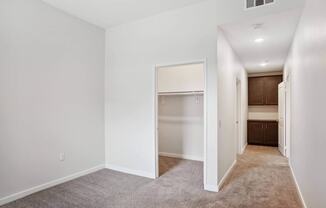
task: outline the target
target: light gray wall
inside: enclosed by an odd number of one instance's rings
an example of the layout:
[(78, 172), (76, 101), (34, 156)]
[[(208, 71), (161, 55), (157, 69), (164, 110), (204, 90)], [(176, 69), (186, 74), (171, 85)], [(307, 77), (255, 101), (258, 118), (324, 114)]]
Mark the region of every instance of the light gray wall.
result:
[(107, 153), (107, 164), (145, 176), (155, 177), (155, 115), (154, 111), (155, 87), (154, 64), (170, 64), (207, 58), (207, 86), (208, 90), (207, 111), (207, 155), (208, 160), (206, 164), (207, 171), (205, 183), (216, 188), (217, 182), (217, 84), (216, 61), (216, 0), (210, 0), (200, 3), (164, 13), (107, 30), (107, 50), (106, 91)]
[(295, 176), (306, 204), (310, 208), (322, 208), (326, 207), (325, 187), (326, 187), (326, 167), (325, 163), (326, 153), (325, 149), (326, 143), (325, 134), (326, 136), (326, 130), (325, 126), (326, 122), (326, 93), (325, 95), (326, 84), (325, 80), (326, 74), (326, 61), (325, 57), (326, 51), (326, 15), (325, 11), (326, 5), (326, 1), (322, 0), (307, 0), (303, 15), (299, 24), (291, 50), (285, 68), (285, 79), (289, 74), (290, 86), (290, 93), (288, 99), (291, 98), (291, 131), (290, 162)]
[[(0, 165), (0, 198), (16, 193), (71, 174), (97, 166), (104, 163), (104, 72), (105, 32), (101, 29), (69, 16), (45, 4), (39, 0), (0, 0)], [(63, 163), (59, 161), (59, 152), (64, 152), (67, 158)]]
[(240, 143), (243, 150), (247, 142), (247, 134), (248, 94), (247, 72), (243, 67), (238, 57), (230, 45), (222, 30), (219, 29), (218, 34), (217, 50), (218, 64), (218, 113), (219, 117), (218, 152), (218, 178), (220, 182), (236, 159), (237, 150), (236, 129), (236, 89), (236, 85), (237, 79), (241, 81), (241, 134), (241, 139)]
[(167, 156), (180, 156), (186, 159), (197, 160), (203, 161), (204, 139), (204, 102), (203, 95), (167, 95), (163, 96), (159, 96), (158, 111), (159, 118), (158, 119), (159, 137), (158, 135), (159, 143), (159, 152)]

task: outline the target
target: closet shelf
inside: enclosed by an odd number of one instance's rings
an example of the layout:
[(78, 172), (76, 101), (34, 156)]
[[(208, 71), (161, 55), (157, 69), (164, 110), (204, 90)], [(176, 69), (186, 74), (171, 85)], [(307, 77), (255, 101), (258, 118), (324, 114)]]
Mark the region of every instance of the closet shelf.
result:
[(158, 119), (159, 121), (164, 122), (174, 122), (195, 123), (193, 122), (198, 123), (203, 122), (203, 117), (199, 116), (185, 116), (187, 117), (183, 116), (159, 116)]
[(179, 92), (159, 92), (158, 95), (167, 95), (165, 96), (172, 95), (203, 95), (204, 93), (204, 91), (181, 91)]

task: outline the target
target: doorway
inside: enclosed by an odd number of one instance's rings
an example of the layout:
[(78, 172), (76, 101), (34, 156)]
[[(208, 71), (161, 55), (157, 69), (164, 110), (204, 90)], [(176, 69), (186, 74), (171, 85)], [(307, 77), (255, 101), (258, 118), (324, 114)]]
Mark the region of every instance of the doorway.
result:
[[(171, 165), (178, 165), (178, 161), (183, 160), (201, 162), (203, 166), (204, 176), (205, 178), (206, 128), (206, 82), (205, 77), (206, 65), (206, 61), (194, 61), (190, 62), (155, 66), (155, 140), (156, 150), (155, 155), (156, 177), (159, 177), (169, 171)], [(160, 161), (165, 164), (160, 165)]]

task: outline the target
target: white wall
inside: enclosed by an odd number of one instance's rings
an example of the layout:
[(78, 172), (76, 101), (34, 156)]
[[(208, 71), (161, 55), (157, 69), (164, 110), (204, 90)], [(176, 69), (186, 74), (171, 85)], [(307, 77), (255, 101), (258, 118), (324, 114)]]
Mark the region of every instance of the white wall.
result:
[(209, 0), (201, 3), (164, 13), (107, 30), (107, 46), (106, 95), (106, 117), (107, 127), (106, 132), (107, 162), (109, 166), (119, 168), (145, 176), (154, 177), (155, 171), (155, 139), (154, 131), (155, 127), (154, 108), (155, 93), (154, 65), (190, 61), (207, 58), (207, 87), (208, 91), (207, 120), (207, 164), (206, 184), (216, 187), (217, 179), (217, 83), (216, 60), (216, 0)]
[[(54, 9), (38, 0), (0, 0), (0, 139), (0, 199), (7, 196), (62, 177), (97, 166), (104, 163), (104, 53), (105, 35), (103, 30), (71, 17)], [(59, 152), (64, 152), (66, 156), (64, 163), (59, 161)]]
[(326, 173), (325, 159), (326, 155), (325, 149), (326, 143), (325, 137), (326, 133), (325, 122), (326, 124), (326, 94), (323, 92), (326, 87), (325, 81), (326, 73), (326, 61), (325, 57), (326, 51), (326, 15), (325, 11), (326, 5), (326, 1), (322, 0), (307, 0), (305, 9), (297, 30), (293, 44), (285, 68), (285, 78), (290, 74), (291, 80), (290, 92), (291, 106), (291, 153), (290, 162), (302, 194), (306, 203), (307, 207), (316, 208), (321, 208), (326, 207), (325, 189), (326, 185), (326, 181), (325, 177)]
[(158, 111), (159, 118), (158, 122), (159, 134), (159, 149), (160, 155), (166, 156), (179, 157), (187, 159), (203, 161), (204, 137), (204, 105), (203, 95), (165, 95), (159, 96)]
[(170, 92), (182, 92), (201, 91), (205, 91), (205, 78), (203, 62), (198, 64), (191, 64), (181, 65), (166, 67), (157, 67), (157, 90), (159, 93)]
[(273, 4), (269, 4), (265, 6), (260, 6), (259, 9), (255, 8), (245, 9), (246, 0), (217, 0), (217, 18), (218, 24), (222, 24), (234, 22), (239, 20), (243, 20), (247, 18), (252, 18), (261, 16), (265, 16), (271, 14), (275, 14), (289, 10), (289, 9), (300, 8), (304, 5), (305, 0), (275, 0)]
[(247, 117), (248, 109), (247, 104), (248, 94), (247, 90), (248, 86), (247, 77), (247, 73), (241, 64), (240, 60), (231, 47), (226, 38), (222, 30), (219, 29), (218, 34), (218, 96), (219, 127), (218, 142), (218, 177), (220, 182), (228, 170), (236, 159), (237, 150), (236, 131), (235, 125), (236, 115), (236, 81), (241, 79), (241, 104), (242, 102), (241, 111), (241, 140), (240, 142), (243, 148), (247, 141)]
[(248, 106), (248, 119), (251, 120), (273, 120), (277, 121), (279, 117), (278, 112), (278, 106), (276, 105), (268, 105), (264, 106)]

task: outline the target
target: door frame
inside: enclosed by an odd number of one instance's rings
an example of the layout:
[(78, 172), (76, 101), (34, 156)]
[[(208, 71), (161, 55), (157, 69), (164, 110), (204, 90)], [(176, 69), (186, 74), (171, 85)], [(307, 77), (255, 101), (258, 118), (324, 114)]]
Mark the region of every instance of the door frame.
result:
[(237, 154), (241, 154), (243, 153), (242, 142), (242, 108), (241, 103), (242, 105), (242, 93), (241, 88), (242, 90), (242, 85), (241, 80), (237, 78), (236, 81), (236, 92), (235, 113), (236, 111), (235, 119), (236, 137), (236, 149)]
[(207, 151), (207, 68), (208, 70), (207, 64), (207, 60), (208, 59), (204, 58), (203, 59), (173, 63), (163, 64), (158, 64), (154, 65), (154, 94), (153, 92), (154, 98), (154, 138), (155, 150), (154, 154), (155, 162), (154, 166), (155, 168), (155, 178), (159, 178), (159, 153), (158, 142), (159, 144), (158, 137), (158, 96), (159, 98), (158, 91), (158, 68), (167, 67), (178, 66), (196, 64), (203, 64), (204, 76), (204, 85), (203, 102), (204, 110), (203, 108), (204, 114), (203, 112), (204, 118), (204, 124), (203, 133), (204, 139), (203, 160), (203, 176), (204, 176), (203, 180), (203, 184), (206, 184), (206, 171), (207, 159), (206, 155)]
[(285, 89), (284, 88), (285, 94), (285, 113), (284, 117), (285, 123), (285, 134), (286, 152), (286, 157), (290, 159), (291, 155), (291, 135), (292, 131), (291, 115), (292, 105), (291, 100), (292, 102), (291, 87), (291, 73), (288, 73), (286, 76), (284, 83)]
[[(279, 142), (278, 140), (279, 145), (278, 147), (283, 156), (286, 156), (287, 154), (287, 148), (286, 129), (286, 84), (284, 81), (278, 85), (278, 89), (279, 103), (278, 107), (279, 121), (278, 125), (279, 127), (278, 136)], [(283, 149), (280, 149), (280, 141), (282, 137), (283, 139), (281, 146), (282, 144)], [(283, 128), (283, 132), (280, 131), (281, 126)], [(283, 99), (283, 103), (281, 103), (281, 99)], [(281, 115), (281, 112), (283, 111), (283, 115)], [(281, 121), (281, 117), (283, 118)], [(281, 110), (282, 107), (282, 111)]]

